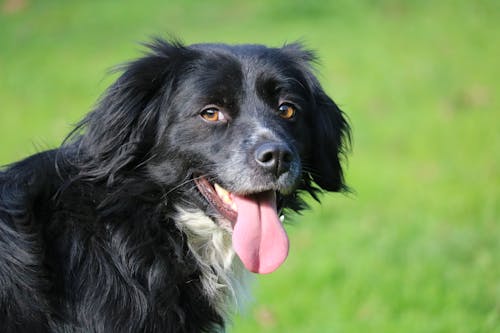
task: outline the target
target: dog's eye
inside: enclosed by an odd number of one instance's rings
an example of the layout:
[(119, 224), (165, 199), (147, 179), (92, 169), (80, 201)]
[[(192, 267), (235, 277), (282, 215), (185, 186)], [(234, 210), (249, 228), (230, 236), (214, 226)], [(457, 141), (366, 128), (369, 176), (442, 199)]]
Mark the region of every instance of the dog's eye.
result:
[(212, 122), (225, 121), (225, 117), (223, 113), (215, 107), (207, 107), (206, 109), (202, 110), (200, 114), (202, 118), (208, 121)]
[(289, 120), (293, 118), (294, 117), (296, 112), (295, 108), (291, 105), (287, 103), (284, 103), (280, 105), (278, 109), (279, 115), (281, 118)]

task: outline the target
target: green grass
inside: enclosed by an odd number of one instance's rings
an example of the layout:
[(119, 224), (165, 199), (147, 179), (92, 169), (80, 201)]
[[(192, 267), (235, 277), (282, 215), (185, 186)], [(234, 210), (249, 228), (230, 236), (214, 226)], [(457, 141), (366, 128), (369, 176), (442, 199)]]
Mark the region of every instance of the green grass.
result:
[(46, 0), (31, 2), (21, 11), (12, 14), (0, 13), (0, 164), (6, 164), (41, 149), (58, 145), (74, 123), (87, 111), (112, 79), (105, 73), (111, 66), (139, 55), (140, 47), (135, 43), (154, 35), (175, 34), (187, 42), (216, 41), (235, 43), (257, 42), (278, 46), (287, 41), (304, 40), (322, 59), (320, 78), (325, 88), (350, 116), (354, 132), (354, 147), (348, 163), (347, 178), (356, 193), (350, 196), (324, 195), (322, 205), (312, 204), (313, 210), (293, 219), (294, 223), (289, 228), (292, 246), (289, 261), (274, 274), (256, 278), (255, 299), (244, 313), (236, 318), (231, 332), (427, 332), (500, 332), (500, 120), (500, 78), (498, 33), (500, 29), (500, 2), (488, 1), (319, 1), (291, 0), (264, 1), (92, 1), (78, 2)]

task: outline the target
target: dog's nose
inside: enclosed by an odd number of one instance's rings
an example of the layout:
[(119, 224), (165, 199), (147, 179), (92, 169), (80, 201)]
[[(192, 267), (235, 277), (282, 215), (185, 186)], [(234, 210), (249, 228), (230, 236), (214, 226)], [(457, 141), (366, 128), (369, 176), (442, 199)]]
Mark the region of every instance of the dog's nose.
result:
[(255, 159), (260, 166), (272, 173), (277, 177), (286, 172), (289, 171), (292, 160), (292, 151), (285, 145), (281, 143), (272, 142), (268, 142), (260, 145), (255, 151)]

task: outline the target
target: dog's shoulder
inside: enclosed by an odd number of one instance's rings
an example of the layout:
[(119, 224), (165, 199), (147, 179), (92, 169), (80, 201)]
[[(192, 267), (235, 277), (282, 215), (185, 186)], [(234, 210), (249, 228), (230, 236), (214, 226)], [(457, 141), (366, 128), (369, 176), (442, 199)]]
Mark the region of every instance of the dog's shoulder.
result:
[(57, 171), (55, 165), (57, 150), (39, 153), (9, 166), (0, 172), (0, 308), (3, 318), (0, 327), (2, 332), (45, 332), (48, 322), (46, 315), (49, 311), (49, 306), (46, 295), (50, 285), (47, 279), (48, 274), (44, 264), (45, 250), (41, 228), (35, 221), (37, 216), (44, 214), (43, 204), (57, 185)]
[(61, 181), (57, 160), (60, 151), (55, 149), (42, 152), (35, 154), (20, 161), (10, 165), (0, 171), (0, 204), (4, 209), (10, 205), (14, 205), (19, 200), (23, 201), (18, 203), (26, 206), (27, 201), (33, 200), (40, 195), (50, 195), (49, 191), (54, 190), (60, 185)]

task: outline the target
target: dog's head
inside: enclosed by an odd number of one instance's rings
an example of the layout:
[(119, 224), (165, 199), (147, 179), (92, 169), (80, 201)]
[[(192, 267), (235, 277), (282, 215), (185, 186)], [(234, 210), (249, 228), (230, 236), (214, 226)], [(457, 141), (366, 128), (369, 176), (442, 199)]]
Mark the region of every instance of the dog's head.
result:
[(174, 193), (204, 211), (223, 227), (233, 230), (233, 246), (248, 269), (264, 273), (274, 270), (285, 259), (288, 249), (288, 240), (278, 218), (278, 212), (283, 209), (301, 209), (301, 205), (297, 195), (301, 191), (307, 191), (315, 197), (318, 190), (343, 191), (345, 187), (340, 159), (349, 138), (349, 127), (340, 109), (324, 92), (310, 69), (315, 55), (296, 44), (275, 48), (253, 45), (230, 46), (218, 44), (201, 44), (188, 46), (157, 40), (148, 46), (151, 51), (146, 56), (124, 66), (123, 73), (105, 94), (97, 107), (82, 123), (86, 130), (80, 140), (82, 149), (91, 157), (92, 170), (88, 172), (94, 177), (105, 177), (108, 182), (113, 182), (127, 174), (139, 174), (163, 186), (170, 193)]

